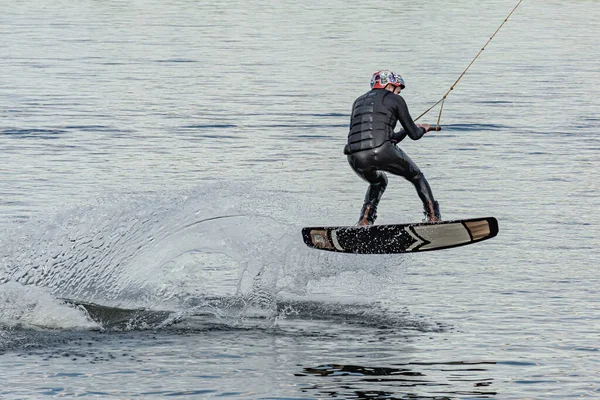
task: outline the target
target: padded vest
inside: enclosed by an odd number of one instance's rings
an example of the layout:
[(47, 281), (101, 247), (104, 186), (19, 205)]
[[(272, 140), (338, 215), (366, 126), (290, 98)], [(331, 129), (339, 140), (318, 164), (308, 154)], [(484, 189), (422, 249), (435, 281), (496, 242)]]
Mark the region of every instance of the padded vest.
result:
[(393, 97), (387, 98), (389, 96), (395, 96), (392, 92), (382, 89), (374, 89), (357, 98), (354, 103), (351, 118), (348, 139), (348, 143), (344, 150), (344, 154), (351, 154), (360, 151), (372, 149), (379, 147), (390, 140), (398, 120), (397, 113), (397, 103)]

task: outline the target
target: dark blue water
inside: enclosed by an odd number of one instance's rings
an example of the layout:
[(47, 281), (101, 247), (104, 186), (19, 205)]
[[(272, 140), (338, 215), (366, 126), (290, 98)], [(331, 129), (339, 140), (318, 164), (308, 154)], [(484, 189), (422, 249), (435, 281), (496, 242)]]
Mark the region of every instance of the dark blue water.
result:
[[(357, 218), (366, 186), (350, 169), (342, 153), (352, 101), (366, 90), (372, 71), (387, 67), (401, 73), (408, 85), (403, 94), (414, 117), (441, 98), (517, 2), (501, 0), (470, 4), (377, 2), (249, 2), (86, 2), (74, 4), (29, 1), (3, 5), (0, 15), (0, 177), (0, 399), (71, 397), (106, 398), (218, 397), (274, 399), (499, 399), (600, 398), (599, 216), (599, 68), (600, 5), (592, 1), (524, 1), (448, 97), (440, 120), (444, 130), (401, 146), (426, 174), (446, 219), (494, 215), (500, 221), (499, 237), (476, 245), (430, 253), (399, 256), (360, 256), (329, 254), (305, 248), (299, 231), (304, 226), (350, 224)], [(409, 183), (393, 176), (378, 211), (381, 224), (421, 220), (421, 203)], [(421, 120), (436, 122), (438, 107)]]

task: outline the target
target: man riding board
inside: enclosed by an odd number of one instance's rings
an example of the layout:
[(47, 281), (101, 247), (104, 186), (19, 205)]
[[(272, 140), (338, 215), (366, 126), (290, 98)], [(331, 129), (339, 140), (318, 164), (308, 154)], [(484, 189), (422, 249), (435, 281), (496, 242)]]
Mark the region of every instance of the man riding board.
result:
[[(423, 204), (426, 221), (437, 222), (441, 221), (439, 205), (434, 199), (430, 186), (418, 167), (396, 144), (400, 142), (407, 136), (414, 140), (418, 140), (431, 129), (429, 124), (415, 124), (409, 113), (406, 103), (399, 94), (406, 86), (401, 76), (390, 71), (382, 70), (374, 73), (371, 80), (371, 90), (357, 98), (353, 104), (347, 145), (343, 148), (351, 167), (359, 176), (370, 184), (365, 197), (358, 224), (362, 226), (372, 225), (376, 218), (376, 209), (388, 183), (386, 172), (404, 177), (413, 184)], [(393, 131), (399, 121), (403, 129), (397, 132)]]

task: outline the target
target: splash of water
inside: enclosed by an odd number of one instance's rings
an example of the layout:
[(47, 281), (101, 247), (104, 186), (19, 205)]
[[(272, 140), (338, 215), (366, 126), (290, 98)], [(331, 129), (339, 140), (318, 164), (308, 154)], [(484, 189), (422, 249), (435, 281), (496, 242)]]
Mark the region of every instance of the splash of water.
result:
[[(174, 310), (185, 315), (211, 310), (217, 316), (233, 312), (236, 317), (257, 313), (272, 319), (277, 315), (276, 297), (280, 292), (306, 296), (312, 282), (350, 271), (370, 271), (380, 275), (386, 259), (379, 258), (379, 264), (362, 257), (350, 257), (315, 251), (305, 247), (300, 236), (300, 227), (257, 212), (265, 203), (287, 209), (293, 200), (278, 195), (278, 205), (269, 192), (261, 196), (249, 195), (238, 188), (214, 187), (199, 188), (193, 193), (100, 200), (96, 206), (81, 207), (47, 220), (28, 223), (0, 240), (0, 283), (12, 282), (43, 288), (56, 297), (76, 299), (117, 307), (139, 307)], [(233, 298), (233, 301), (208, 301), (215, 298)]]

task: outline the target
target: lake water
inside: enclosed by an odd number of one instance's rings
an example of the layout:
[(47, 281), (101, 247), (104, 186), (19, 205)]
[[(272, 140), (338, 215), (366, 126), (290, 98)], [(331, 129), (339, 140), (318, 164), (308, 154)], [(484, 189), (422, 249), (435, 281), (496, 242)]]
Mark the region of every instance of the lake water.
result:
[[(524, 1), (448, 97), (440, 120), (444, 130), (401, 145), (426, 174), (445, 219), (495, 215), (501, 229), (497, 238), (471, 246), (422, 254), (387, 256), (340, 255), (307, 249), (300, 236), (302, 226), (352, 224), (357, 219), (366, 186), (349, 168), (343, 152), (352, 101), (367, 90), (371, 72), (386, 67), (401, 73), (408, 85), (403, 94), (414, 118), (442, 97), (512, 9), (517, 1), (446, 2), (264, 1), (197, 2), (152, 0), (127, 2), (0, 1), (0, 33), (0, 399), (107, 398), (398, 399), (529, 399), (600, 398), (600, 216), (599, 64), (600, 4), (596, 0)], [(422, 218), (420, 202), (411, 184), (393, 176), (380, 205), (378, 223), (414, 222)], [(436, 122), (439, 106), (419, 121)]]

